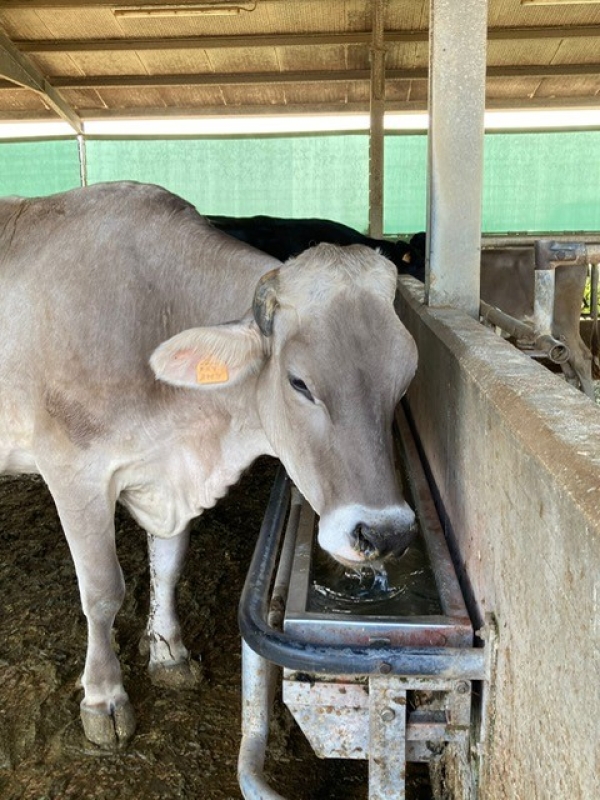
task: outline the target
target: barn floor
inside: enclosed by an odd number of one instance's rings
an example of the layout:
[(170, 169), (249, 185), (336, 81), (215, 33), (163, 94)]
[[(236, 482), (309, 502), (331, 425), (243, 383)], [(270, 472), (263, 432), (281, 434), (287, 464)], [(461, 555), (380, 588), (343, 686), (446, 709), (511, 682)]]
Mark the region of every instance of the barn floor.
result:
[[(107, 754), (85, 741), (80, 729), (78, 710), (81, 694), (76, 681), (83, 667), (86, 632), (73, 568), (52, 501), (42, 481), (36, 478), (0, 478), (0, 651), (0, 796), (5, 800), (145, 800), (181, 798), (188, 800), (230, 800), (241, 797), (235, 773), (240, 737), (240, 643), (236, 617), (238, 600), (275, 472), (275, 461), (261, 458), (222, 502), (196, 522), (188, 564), (180, 586), (180, 608), (187, 643), (196, 658), (202, 656), (203, 681), (194, 692), (171, 692), (151, 686), (137, 645), (144, 628), (148, 590), (145, 536), (121, 508), (117, 515), (117, 533), (120, 557), (128, 588), (125, 603), (117, 619), (117, 637), (128, 690), (138, 718), (138, 731), (130, 746), (117, 754)], [(273, 722), (267, 772), (273, 788), (293, 800), (367, 800), (367, 763), (316, 759), (285, 707), (278, 707)], [(426, 768), (409, 764), (407, 800), (431, 800)]]

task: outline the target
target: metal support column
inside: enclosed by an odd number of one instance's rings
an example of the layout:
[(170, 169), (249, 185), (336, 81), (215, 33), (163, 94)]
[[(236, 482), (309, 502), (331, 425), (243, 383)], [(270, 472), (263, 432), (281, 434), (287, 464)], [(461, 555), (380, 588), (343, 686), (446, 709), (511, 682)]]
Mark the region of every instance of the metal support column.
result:
[(86, 141), (83, 134), (79, 134), (77, 137), (79, 162), (80, 180), (80, 184), (83, 188), (88, 185), (87, 172), (87, 164)]
[(371, 237), (381, 238), (383, 231), (383, 196), (384, 174), (384, 122), (385, 100), (385, 62), (384, 25), (386, 0), (372, 0), (372, 41), (370, 54), (371, 58), (369, 160), (369, 232)]
[(430, 0), (430, 56), (429, 79), (430, 125), (428, 140), (428, 207), (427, 220), (428, 242), (426, 296), (429, 305), (449, 305), (461, 308), (477, 319), (479, 311), (479, 287), (485, 86), (487, 10), (487, 0)]

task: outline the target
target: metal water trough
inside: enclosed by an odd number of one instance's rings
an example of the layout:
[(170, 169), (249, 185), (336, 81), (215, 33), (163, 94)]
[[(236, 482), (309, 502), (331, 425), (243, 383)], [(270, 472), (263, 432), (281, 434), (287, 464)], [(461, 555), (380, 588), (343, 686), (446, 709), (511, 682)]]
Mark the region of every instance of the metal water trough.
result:
[[(245, 800), (285, 800), (265, 782), (263, 770), (268, 744), (269, 721), (275, 688), (281, 681), (283, 699), (319, 757), (369, 759), (369, 800), (401, 800), (405, 795), (405, 768), (407, 760), (433, 762), (450, 753), (468, 773), (472, 740), (472, 682), (485, 680), (485, 650), (476, 640), (416, 446), (403, 411), (399, 408), (396, 419), (399, 464), (403, 466), (433, 575), (439, 603), (439, 613), (414, 616), (362, 615), (311, 610), (310, 598), (315, 514), (279, 468), (240, 602), (239, 620), (242, 637), (242, 740), (238, 763), (239, 783)], [(470, 779), (466, 779), (464, 797), (472, 797)]]

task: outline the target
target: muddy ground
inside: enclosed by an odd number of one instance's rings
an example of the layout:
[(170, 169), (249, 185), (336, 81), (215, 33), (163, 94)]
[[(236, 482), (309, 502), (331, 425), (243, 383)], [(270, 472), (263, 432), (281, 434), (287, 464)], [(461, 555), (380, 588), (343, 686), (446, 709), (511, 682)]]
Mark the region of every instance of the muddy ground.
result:
[[(148, 578), (144, 534), (121, 508), (116, 513), (118, 549), (127, 585), (127, 597), (115, 624), (126, 686), (137, 715), (138, 727), (134, 740), (118, 754), (108, 754), (85, 741), (78, 721), (81, 692), (77, 684), (84, 663), (86, 628), (80, 606), (74, 570), (49, 493), (39, 478), (0, 478), (0, 799), (5, 800), (171, 800), (233, 800), (241, 797), (236, 778), (236, 766), (240, 737), (240, 640), (237, 623), (237, 604), (274, 475), (276, 462), (266, 458), (259, 461), (219, 505), (195, 522), (189, 559), (180, 585), (179, 606), (187, 645), (202, 664), (203, 681), (195, 691), (177, 692), (153, 687), (147, 675), (145, 659), (138, 650), (148, 603)], [(367, 800), (367, 763), (317, 759), (287, 710), (278, 703), (273, 721), (266, 773), (273, 787), (290, 800)], [(409, 764), (407, 800), (431, 800), (425, 768)]]

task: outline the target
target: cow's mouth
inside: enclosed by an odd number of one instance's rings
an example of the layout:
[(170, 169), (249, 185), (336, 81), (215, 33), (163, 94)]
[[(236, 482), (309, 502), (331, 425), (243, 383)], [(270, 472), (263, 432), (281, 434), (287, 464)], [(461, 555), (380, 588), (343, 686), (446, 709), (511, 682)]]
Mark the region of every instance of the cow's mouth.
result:
[(358, 564), (367, 564), (376, 567), (383, 567), (386, 560), (392, 557), (398, 559), (405, 553), (410, 542), (416, 534), (418, 529), (416, 522), (411, 525), (406, 532), (400, 535), (395, 531), (381, 530), (373, 528), (359, 521), (350, 536), (352, 548), (358, 556)]
[(414, 513), (406, 506), (400, 506), (379, 510), (375, 510), (361, 506), (355, 505), (343, 507), (328, 515), (322, 515), (320, 519), (318, 540), (320, 545), (333, 559), (349, 569), (358, 569), (369, 566), (375, 569), (383, 567), (386, 561), (393, 557), (399, 558), (411, 543), (418, 529)]
[(376, 571), (381, 570), (385, 571), (386, 563), (393, 559), (399, 560), (406, 552), (409, 546), (405, 546), (395, 551), (389, 551), (383, 555), (378, 553), (368, 556), (363, 552), (356, 550), (357, 555), (357, 559), (351, 559), (338, 554), (329, 554), (333, 560), (345, 568), (359, 572), (365, 570)]

